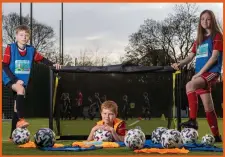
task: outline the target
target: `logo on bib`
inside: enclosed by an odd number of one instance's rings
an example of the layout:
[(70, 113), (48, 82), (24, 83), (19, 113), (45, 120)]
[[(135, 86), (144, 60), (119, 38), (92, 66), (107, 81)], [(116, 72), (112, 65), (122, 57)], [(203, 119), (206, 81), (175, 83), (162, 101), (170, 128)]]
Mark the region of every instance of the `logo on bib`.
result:
[(206, 44), (208, 43), (204, 44), (200, 46), (199, 47), (197, 51), (196, 58), (201, 58), (208, 57), (208, 44)]
[(29, 74), (30, 72), (30, 61), (28, 60), (16, 60), (15, 63), (15, 74)]

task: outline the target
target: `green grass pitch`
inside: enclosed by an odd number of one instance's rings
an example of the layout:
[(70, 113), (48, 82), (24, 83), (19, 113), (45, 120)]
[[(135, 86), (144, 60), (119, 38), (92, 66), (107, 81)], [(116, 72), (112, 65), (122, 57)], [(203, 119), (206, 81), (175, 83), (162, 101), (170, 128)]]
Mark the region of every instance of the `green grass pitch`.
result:
[[(11, 121), (3, 121), (2, 128), (2, 154), (5, 155), (105, 155), (144, 155), (154, 155), (152, 154), (146, 154), (141, 153), (137, 154), (132, 151), (128, 149), (123, 147), (119, 148), (115, 148), (103, 149), (91, 151), (75, 152), (53, 151), (42, 151), (37, 149), (31, 148), (19, 148), (8, 140), (9, 135), (11, 127)], [(65, 120), (61, 121), (61, 125), (62, 125), (61, 129), (64, 135), (88, 135), (90, 130), (94, 125), (97, 120), (92, 121), (90, 120), (83, 120), (80, 119), (76, 120)], [(130, 119), (126, 121), (128, 128), (129, 129), (139, 125), (146, 134), (151, 134), (152, 130), (160, 126), (167, 126), (167, 121), (159, 118), (158, 119), (146, 120), (142, 120), (136, 124), (132, 126), (128, 126), (138, 119)], [(39, 128), (48, 127), (48, 119), (33, 118), (31, 119), (27, 119), (30, 123), (29, 130), (31, 133), (31, 140), (33, 140), (33, 136)], [(207, 133), (211, 133), (207, 123), (206, 119), (202, 118), (203, 119), (198, 119), (199, 125), (199, 140)], [(202, 152), (190, 152), (186, 155), (223, 155), (223, 153), (213, 152)], [(71, 145), (73, 141), (58, 141), (56, 142), (66, 145)], [(223, 134), (222, 125), (223, 127), (222, 120), (223, 119), (219, 119), (219, 123), (220, 133)], [(222, 143), (217, 143), (215, 146), (222, 147)], [(153, 154), (156, 155), (162, 155), (160, 154)], [(187, 119), (182, 119), (185, 120)]]

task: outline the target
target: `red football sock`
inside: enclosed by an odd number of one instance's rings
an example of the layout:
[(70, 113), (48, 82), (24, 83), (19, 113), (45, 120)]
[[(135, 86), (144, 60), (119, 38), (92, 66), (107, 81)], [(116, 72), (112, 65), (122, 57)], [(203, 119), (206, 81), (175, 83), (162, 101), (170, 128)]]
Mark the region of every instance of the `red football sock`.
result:
[(206, 112), (206, 117), (212, 133), (214, 136), (219, 136), (219, 132), (218, 125), (217, 116), (215, 110), (214, 110), (210, 112)]
[(192, 119), (196, 119), (198, 110), (198, 97), (196, 93), (197, 92), (191, 91), (193, 92), (188, 92), (187, 94), (189, 106), (189, 118)]

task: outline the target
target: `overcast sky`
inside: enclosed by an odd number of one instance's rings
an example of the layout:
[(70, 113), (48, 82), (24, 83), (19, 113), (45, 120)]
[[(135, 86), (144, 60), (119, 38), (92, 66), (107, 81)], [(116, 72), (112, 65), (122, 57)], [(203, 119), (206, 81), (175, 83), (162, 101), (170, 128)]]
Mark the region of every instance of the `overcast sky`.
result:
[[(99, 54), (94, 54), (110, 57), (119, 62), (119, 57), (124, 55), (124, 49), (128, 43), (128, 38), (132, 33), (136, 32), (145, 19), (149, 18), (157, 20), (163, 20), (169, 13), (173, 13), (173, 3), (104, 3), (64, 3), (64, 52), (69, 53), (74, 57), (79, 57), (81, 49), (83, 52), (85, 49), (95, 51), (98, 49)], [(53, 27), (56, 34), (56, 38), (58, 39), (59, 31), (59, 21), (61, 18), (61, 3), (33, 3), (33, 17), (40, 22)], [(223, 3), (198, 3), (199, 9), (199, 13), (205, 9), (212, 9), (217, 18), (222, 20), (223, 10)], [(15, 12), (19, 13), (19, 3), (3, 3), (3, 14), (8, 14), (11, 12)], [(24, 16), (30, 13), (30, 3), (22, 3), (22, 13)]]

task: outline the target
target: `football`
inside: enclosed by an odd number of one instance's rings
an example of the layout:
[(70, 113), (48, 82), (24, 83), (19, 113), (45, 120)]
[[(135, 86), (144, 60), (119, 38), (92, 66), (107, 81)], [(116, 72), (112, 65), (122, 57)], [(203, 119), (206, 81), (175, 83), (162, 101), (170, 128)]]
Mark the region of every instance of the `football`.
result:
[(196, 143), (198, 139), (198, 134), (197, 130), (196, 130), (192, 128), (185, 128), (181, 131), (181, 135), (183, 143), (183, 144)]
[(55, 137), (55, 133), (49, 128), (42, 128), (38, 130), (34, 136), (34, 142), (37, 147), (53, 147), (53, 144), (54, 146), (56, 140)]
[(151, 139), (153, 143), (158, 144), (161, 142), (161, 137), (163, 133), (168, 129), (163, 127), (162, 127), (158, 127), (154, 130), (153, 131), (151, 135)]
[(144, 143), (142, 139), (141, 140), (140, 136), (134, 134), (130, 136), (128, 142), (128, 147), (133, 150), (140, 149), (144, 147)]
[(14, 144), (24, 144), (28, 142), (29, 142), (30, 138), (30, 133), (28, 129), (26, 128), (17, 128), (13, 131), (12, 136), (12, 140)]
[(126, 147), (130, 148), (134, 150), (134, 149), (138, 149), (143, 148), (143, 147), (145, 143), (146, 139), (145, 135), (143, 131), (139, 129), (132, 129), (128, 130), (128, 131), (126, 135), (125, 134), (124, 142), (126, 146)]
[(162, 134), (161, 139), (161, 144), (163, 148), (179, 148), (183, 144), (181, 135), (179, 131), (172, 129), (170, 129), (168, 130)]
[(206, 135), (202, 137), (201, 143), (207, 146), (213, 146), (215, 142), (215, 140), (214, 136), (210, 135), (211, 134), (206, 134)]
[(99, 129), (95, 131), (93, 137), (95, 141), (109, 142), (113, 141), (113, 137), (110, 131), (108, 131), (101, 129)]

